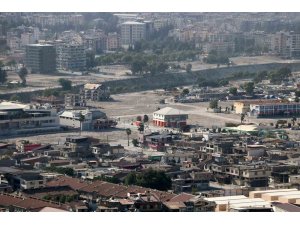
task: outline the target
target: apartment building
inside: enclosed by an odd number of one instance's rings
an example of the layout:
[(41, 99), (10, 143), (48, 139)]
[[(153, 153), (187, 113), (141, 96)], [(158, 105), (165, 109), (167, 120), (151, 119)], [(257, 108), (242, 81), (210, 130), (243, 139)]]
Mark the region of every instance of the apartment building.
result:
[(84, 71), (86, 68), (86, 57), (85, 48), (83, 44), (73, 43), (62, 43), (57, 45), (56, 50), (57, 58), (56, 56), (57, 65), (57, 69), (59, 70), (74, 71)]
[(107, 39), (108, 37), (103, 33), (96, 32), (90, 35), (84, 35), (83, 39), (83, 43), (86, 50), (88, 50), (98, 53), (100, 53), (107, 49)]
[(134, 46), (135, 42), (142, 40), (146, 38), (146, 23), (140, 22), (129, 21), (122, 24), (121, 25), (121, 43), (123, 47), (125, 47)]
[(86, 103), (82, 95), (80, 94), (74, 94), (70, 93), (65, 95), (65, 106), (66, 108), (70, 108), (77, 107), (86, 106)]
[(108, 33), (107, 38), (106, 49), (110, 51), (113, 51), (118, 49), (119, 47), (120, 49), (120, 38), (119, 33), (118, 35), (115, 31), (114, 33)]
[(269, 176), (271, 176), (271, 170), (266, 167), (257, 165), (232, 165), (221, 163), (214, 162), (209, 164), (205, 165), (204, 169), (207, 171), (212, 172), (218, 181), (230, 184), (230, 183), (242, 186), (253, 187), (267, 187), (269, 180)]
[(273, 52), (278, 54), (279, 55), (284, 58), (299, 58), (300, 56), (300, 35), (299, 33), (291, 32), (276, 32), (272, 37), (271, 44), (271, 48)]
[(29, 68), (32, 72), (39, 73), (43, 73), (47, 74), (48, 73), (52, 73), (56, 71), (56, 54), (54, 46), (52, 45), (44, 44), (46, 45), (38, 44), (29, 44), (31, 45), (26, 45), (26, 52), (25, 63), (28, 69)]
[(19, 181), (20, 182), (20, 186), (21, 190), (35, 189), (45, 187), (45, 181), (44, 177), (37, 173), (25, 173), (21, 174), (16, 177)]
[(83, 89), (81, 90), (81, 94), (83, 98), (86, 102), (88, 100), (95, 101), (108, 100), (110, 97), (110, 88), (103, 84), (98, 84), (88, 83), (86, 84), (85, 84)]

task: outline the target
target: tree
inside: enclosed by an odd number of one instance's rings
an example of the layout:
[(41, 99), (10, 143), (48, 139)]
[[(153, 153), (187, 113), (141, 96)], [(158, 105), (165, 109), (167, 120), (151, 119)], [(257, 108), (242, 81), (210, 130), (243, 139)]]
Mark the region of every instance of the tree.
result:
[(182, 90), (182, 95), (185, 96), (185, 95), (189, 94), (189, 89), (186, 88)]
[(23, 85), (26, 85), (26, 78), (28, 74), (28, 72), (26, 68), (27, 67), (23, 67), (19, 70), (18, 74), (21, 80)]
[(291, 70), (289, 68), (285, 67), (282, 68), (276, 71), (272, 71), (269, 75), (269, 80), (270, 78), (271, 83), (278, 84), (279, 84), (284, 80), (290, 76), (291, 76)]
[(139, 142), (138, 141), (137, 139), (132, 139), (132, 142), (133, 146), (137, 147)]
[(144, 131), (144, 124), (142, 123), (141, 122), (138, 128), (138, 130), (140, 133)]
[(132, 185), (136, 184), (137, 179), (136, 174), (137, 173), (132, 172), (128, 174), (125, 179), (125, 185)]
[(7, 62), (6, 65), (10, 67), (12, 67), (16, 66), (17, 62), (15, 60), (11, 60)]
[(210, 101), (209, 106), (209, 108), (214, 109), (218, 108), (218, 100), (214, 99), (215, 100)]
[(139, 174), (137, 174), (134, 172), (129, 173), (126, 177), (125, 180), (125, 184), (128, 185), (136, 185), (148, 188), (150, 188), (165, 191), (171, 188), (171, 178), (164, 173), (166, 172), (160, 171), (156, 171), (152, 169), (148, 169), (148, 170), (143, 172)]
[(128, 139), (128, 147), (129, 145), (129, 136), (130, 136), (132, 132), (131, 133), (131, 129), (127, 128), (126, 131), (126, 132)]
[(233, 95), (237, 95), (237, 88), (235, 87), (230, 87), (229, 92), (229, 93)]
[(221, 79), (220, 81), (219, 79), (218, 86), (225, 86), (229, 84), (229, 81), (226, 79)]
[(85, 118), (85, 117), (80, 111), (79, 115), (79, 119), (78, 119), (80, 123), (80, 135), (81, 137), (82, 126), (82, 122), (84, 122)]
[(62, 87), (62, 89), (68, 91), (66, 90), (71, 90), (72, 88), (72, 81), (67, 79), (61, 78), (59, 79), (58, 80), (59, 83)]
[(243, 113), (242, 112), (241, 116), (240, 120), (241, 118), (241, 122), (242, 124), (245, 119), (245, 114)]
[(268, 77), (268, 72), (266, 71), (262, 71), (258, 73), (257, 73), (254, 78), (253, 81), (256, 83), (260, 83), (260, 82)]
[(43, 96), (47, 97), (52, 96), (58, 97), (60, 93), (56, 90), (50, 89), (45, 89), (43, 92)]
[(291, 120), (294, 127), (296, 120), (297, 122), (297, 118), (295, 117), (294, 116)]
[(143, 118), (143, 122), (146, 123), (150, 120), (149, 119), (148, 115), (144, 115)]
[(58, 167), (52, 166), (50, 167), (46, 167), (45, 169), (46, 171), (55, 172), (62, 174), (68, 175), (69, 176), (74, 176), (74, 170), (72, 168), (68, 168)]
[(254, 82), (248, 82), (244, 84), (244, 88), (248, 96), (249, 95), (253, 95), (254, 91)]
[(7, 79), (7, 72), (0, 67), (0, 83), (2, 84), (6, 83)]
[(189, 73), (190, 73), (192, 69), (192, 65), (191, 64), (187, 64), (186, 67), (186, 72)]
[(9, 100), (12, 101), (21, 101), (21, 99), (19, 95), (15, 94), (11, 96)]
[(147, 62), (145, 60), (141, 59), (136, 59), (138, 60), (133, 60), (131, 64), (130, 70), (131, 70), (133, 75), (136, 75), (137, 73), (142, 74), (145, 70), (147, 67)]

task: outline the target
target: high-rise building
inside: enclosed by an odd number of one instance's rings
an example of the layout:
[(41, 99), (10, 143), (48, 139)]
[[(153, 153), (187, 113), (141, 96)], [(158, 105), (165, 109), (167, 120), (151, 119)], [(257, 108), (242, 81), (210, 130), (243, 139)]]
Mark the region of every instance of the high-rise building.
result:
[(300, 35), (299, 33), (295, 33), (291, 32), (290, 45), (291, 46), (290, 49), (290, 56), (293, 58), (300, 58)]
[(299, 58), (300, 56), (300, 35), (299, 33), (289, 32), (276, 32), (278, 33), (274, 34), (272, 39), (271, 46), (273, 51), (281, 56), (281, 57), (286, 58)]
[(126, 22), (121, 25), (121, 42), (123, 47), (127, 47), (135, 44), (135, 42), (139, 41), (146, 38), (146, 24), (141, 22), (132, 22), (128, 21), (130, 22)]
[(85, 49), (83, 44), (71, 43), (62, 43), (58, 45), (57, 45), (56, 49), (57, 55), (57, 68), (58, 70), (77, 71), (84, 71), (86, 68), (86, 54)]
[(52, 45), (47, 45), (49, 44), (44, 45), (40, 44), (29, 44), (31, 45), (26, 45), (26, 56), (25, 63), (28, 69), (29, 69), (33, 72), (44, 73), (51, 73), (56, 71), (56, 56), (55, 47)]

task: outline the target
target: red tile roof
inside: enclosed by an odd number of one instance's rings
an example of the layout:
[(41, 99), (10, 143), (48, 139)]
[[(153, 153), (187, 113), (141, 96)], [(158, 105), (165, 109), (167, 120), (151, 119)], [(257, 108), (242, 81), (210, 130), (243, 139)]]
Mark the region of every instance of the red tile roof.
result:
[(17, 204), (19, 202), (23, 201), (23, 198), (11, 195), (1, 194), (0, 195), (0, 206), (4, 206), (5, 207)]
[(169, 202), (186, 202), (190, 200), (191, 198), (195, 197), (195, 195), (184, 193), (180, 193), (182, 194), (177, 195), (169, 200)]
[(88, 193), (92, 193), (94, 192), (101, 196), (108, 197), (112, 197), (125, 198), (127, 197), (127, 193), (131, 192), (138, 193), (145, 193), (146, 191), (150, 191), (150, 193), (155, 194), (157, 198), (163, 201), (168, 201), (177, 195), (170, 193), (142, 187), (138, 186), (128, 186), (101, 181), (97, 181), (89, 183), (80, 180), (80, 179), (63, 176), (61, 176), (51, 181), (46, 184), (48, 186), (70, 186), (72, 189)]
[(23, 209), (27, 211), (36, 211), (44, 207), (49, 207), (61, 209), (68, 209), (68, 205), (64, 204), (57, 204), (52, 202), (34, 198), (18, 197), (13, 195), (5, 194), (0, 194), (0, 205), (6, 207), (13, 206), (11, 207), (19, 208)]
[(54, 179), (55, 180), (50, 181), (45, 185), (48, 186), (68, 186), (75, 190), (77, 190), (84, 187), (88, 185), (87, 183), (82, 181), (79, 179), (69, 177), (65, 176), (60, 176)]

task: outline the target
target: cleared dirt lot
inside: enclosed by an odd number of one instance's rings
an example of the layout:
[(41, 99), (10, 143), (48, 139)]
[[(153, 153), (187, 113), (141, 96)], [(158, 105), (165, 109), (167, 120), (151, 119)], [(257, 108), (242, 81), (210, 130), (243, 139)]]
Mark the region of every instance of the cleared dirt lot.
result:
[[(207, 112), (208, 102), (195, 103), (181, 104), (183, 103), (167, 104), (159, 104), (159, 100), (163, 99), (167, 96), (163, 96), (156, 91), (146, 91), (144, 92), (140, 92), (124, 94), (112, 95), (114, 101), (110, 102), (100, 102), (91, 104), (105, 112), (107, 116), (119, 119), (118, 128), (104, 131), (94, 132), (82, 132), (82, 135), (86, 136), (90, 136), (118, 143), (122, 143), (128, 138), (124, 129), (129, 128), (133, 131), (130, 139), (137, 137), (138, 133), (137, 128), (133, 125), (131, 123), (136, 120), (136, 116), (147, 114), (152, 120), (152, 113), (157, 110), (158, 107), (162, 108), (168, 106), (182, 110), (189, 115), (188, 124), (197, 124), (204, 127), (213, 127), (211, 126), (223, 127), (226, 122), (240, 123), (240, 115), (233, 114), (217, 113)], [(71, 132), (67, 133), (40, 135), (24, 137), (27, 139), (44, 143), (50, 143), (55, 144), (63, 142), (68, 135), (78, 135), (78, 132)], [(261, 123), (268, 124), (272, 122), (274, 123), (277, 119), (259, 119), (246, 117), (246, 122)], [(222, 108), (229, 107), (233, 104), (233, 101), (219, 102), (219, 104)], [(299, 131), (294, 132), (295, 137)], [(10, 140), (22, 139), (20, 138), (14, 138)]]

